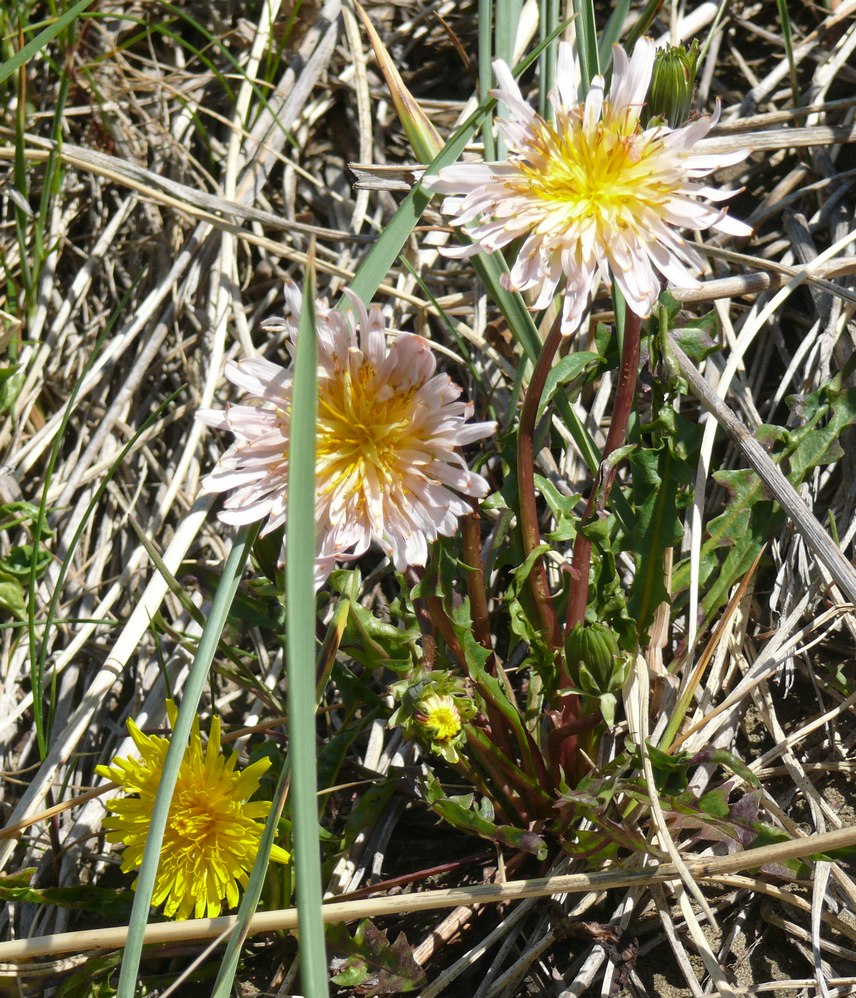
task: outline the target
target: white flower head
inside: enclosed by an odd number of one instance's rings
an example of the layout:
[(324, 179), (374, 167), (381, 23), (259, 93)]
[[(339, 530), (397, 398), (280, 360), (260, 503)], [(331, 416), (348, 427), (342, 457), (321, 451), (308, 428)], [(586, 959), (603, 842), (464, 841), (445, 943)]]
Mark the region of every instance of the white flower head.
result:
[(650, 313), (660, 293), (660, 274), (677, 287), (696, 287), (701, 260), (675, 228), (710, 229), (737, 236), (748, 235), (752, 229), (698, 198), (717, 203), (734, 193), (702, 185), (697, 181), (721, 167), (742, 161), (749, 151), (715, 155), (692, 155), (691, 148), (715, 125), (719, 112), (676, 129), (658, 123), (644, 129), (640, 119), (654, 64), (654, 41), (640, 38), (630, 59), (619, 45), (613, 46), (613, 79), (607, 96), (603, 76), (594, 77), (585, 102), (579, 102), (572, 49), (563, 42), (559, 48), (555, 87), (549, 95), (555, 114), (555, 124), (543, 120), (525, 101), (506, 63), (493, 63), (499, 88), (490, 92), (509, 109), (510, 117), (496, 121), (510, 149), (507, 163), (458, 163), (424, 179), (426, 189), (447, 195), (441, 208), (472, 239), (473, 245), (446, 253), (459, 256), (496, 251), (521, 238), (523, 243), (503, 284), (512, 291), (538, 290), (534, 308), (546, 308), (564, 277), (562, 331), (569, 335), (579, 326), (592, 293), (613, 276), (631, 310), (642, 317)]
[[(374, 541), (391, 557), (397, 570), (426, 564), (429, 542), (456, 533), (458, 518), (472, 509), (463, 496), (481, 498), (490, 490), (486, 480), (469, 469), (458, 448), (496, 433), (495, 422), (470, 423), (474, 404), (458, 400), (462, 390), (445, 374), (436, 374), (436, 359), (428, 341), (415, 334), (398, 334), (388, 343), (382, 311), (377, 305), (368, 309), (351, 293), (352, 310), (346, 313), (316, 302), (318, 361), (318, 413), (316, 447), (316, 586), (321, 586), (337, 562), (360, 558)], [(237, 438), (202, 484), (207, 492), (229, 492), (219, 519), (234, 526), (266, 519), (263, 534), (285, 524), (292, 396), (292, 372), (262, 358), (254, 357), (226, 364), (225, 374), (230, 381), (259, 402), (255, 405), (229, 405), (223, 410), (200, 410), (196, 417), (208, 425), (232, 432)], [(281, 324), (295, 342), (302, 299), (292, 283), (284, 289), (290, 313)]]

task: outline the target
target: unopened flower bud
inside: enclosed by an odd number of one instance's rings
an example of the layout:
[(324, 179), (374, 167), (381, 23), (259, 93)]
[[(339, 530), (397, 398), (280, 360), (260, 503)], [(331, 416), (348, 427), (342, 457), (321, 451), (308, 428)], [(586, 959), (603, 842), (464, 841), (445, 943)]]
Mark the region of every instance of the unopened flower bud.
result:
[(591, 696), (598, 696), (613, 692), (623, 686), (627, 673), (626, 657), (620, 651), (617, 640), (611, 629), (600, 623), (587, 624), (576, 624), (565, 641), (566, 662), (570, 676), (582, 691)]
[(651, 116), (663, 118), (673, 129), (684, 125), (688, 120), (694, 95), (697, 63), (699, 54), (699, 45), (696, 39), (688, 49), (683, 46), (673, 46), (657, 51), (647, 101), (648, 112)]

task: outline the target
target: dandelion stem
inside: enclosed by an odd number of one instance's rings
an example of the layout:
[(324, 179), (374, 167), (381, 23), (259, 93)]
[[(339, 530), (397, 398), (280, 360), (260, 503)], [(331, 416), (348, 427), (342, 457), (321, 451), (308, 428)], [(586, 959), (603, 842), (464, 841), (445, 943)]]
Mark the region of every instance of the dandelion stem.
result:
[(566, 633), (577, 624), (584, 622), (589, 586), (589, 571), (591, 563), (591, 542), (584, 534), (582, 528), (594, 514), (596, 505), (602, 507), (607, 500), (616, 476), (616, 466), (607, 467), (607, 461), (610, 455), (625, 442), (630, 416), (633, 409), (638, 371), (640, 344), (641, 318), (627, 308), (625, 323), (623, 348), (611, 422), (603, 454), (598, 479), (594, 482), (574, 545), (571, 572), (571, 586), (566, 619)]
[(441, 634), (449, 652), (463, 668), (466, 663), (465, 654), (455, 633), (441, 597), (434, 595), (425, 597), (425, 603), (435, 630)]
[[(489, 622), (489, 616), (481, 554), (480, 526), (481, 520), (478, 510), (461, 518), (462, 536), (462, 550), (465, 562), (469, 569), (465, 574), (474, 634), (479, 643), (487, 650), (493, 651)], [(488, 663), (488, 668), (491, 674), (495, 674), (495, 662), (492, 655)]]
[(418, 598), (413, 601), (415, 614), (421, 635), (423, 662), (425, 669), (429, 671), (434, 668), (436, 657), (436, 639), (433, 632), (433, 625), (423, 598)]
[(467, 727), (467, 740), (470, 750), (493, 783), (493, 787), (488, 789), (488, 797), (498, 814), (501, 808), (509, 816), (513, 810), (521, 824), (526, 825), (533, 819), (534, 815), (530, 813), (529, 804), (521, 793), (521, 788), (515, 784), (507, 770), (507, 762), (497, 750), (490, 738), (482, 731), (471, 725)]
[[(553, 360), (562, 338), (560, 313), (550, 330), (536, 362), (521, 411), (518, 435), (517, 462), (520, 522), (525, 559), (541, 544), (534, 483), (534, 435), (538, 408)], [(543, 559), (538, 557), (533, 564), (529, 576), (530, 588), (540, 617), (545, 638), (551, 648), (556, 649), (561, 645), (561, 635), (553, 606)]]

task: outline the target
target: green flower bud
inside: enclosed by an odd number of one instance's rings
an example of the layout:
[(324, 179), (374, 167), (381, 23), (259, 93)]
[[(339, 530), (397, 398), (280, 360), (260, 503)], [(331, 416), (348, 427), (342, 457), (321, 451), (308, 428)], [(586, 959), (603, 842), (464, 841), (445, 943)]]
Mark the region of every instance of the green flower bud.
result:
[(600, 623), (587, 624), (576, 624), (565, 641), (566, 664), (571, 678), (582, 691), (591, 696), (600, 696), (614, 692), (622, 687), (628, 674), (628, 660), (620, 651), (616, 637), (609, 627)]
[(676, 128), (685, 124), (688, 120), (695, 88), (696, 72), (699, 50), (699, 44), (696, 39), (688, 49), (681, 45), (660, 50), (656, 54), (647, 105), (650, 116), (663, 118), (671, 127)]
[(426, 749), (445, 758), (452, 765), (459, 760), (458, 748), (465, 740), (464, 724), (476, 715), (476, 707), (467, 693), (462, 679), (438, 670), (425, 675), (417, 682), (406, 680), (393, 684), (390, 691), (400, 704), (388, 721), (390, 727), (397, 726), (401, 728), (405, 738), (417, 740)]

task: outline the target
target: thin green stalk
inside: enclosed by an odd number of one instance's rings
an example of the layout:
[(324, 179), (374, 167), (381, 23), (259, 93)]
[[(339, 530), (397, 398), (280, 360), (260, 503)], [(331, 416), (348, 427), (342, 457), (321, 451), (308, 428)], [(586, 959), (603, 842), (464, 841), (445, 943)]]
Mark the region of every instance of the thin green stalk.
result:
[[(489, 93), (492, 81), (493, 35), (493, 0), (478, 0), (478, 53), (479, 99), (481, 103), (490, 100)], [(494, 160), (496, 153), (493, 132), (493, 117), (492, 110), (487, 110), (482, 123), (482, 130), (485, 160), (490, 161)]]
[[(480, 672), (474, 669), (472, 677), (479, 692), (486, 703), (492, 706), (495, 713), (502, 716), (501, 722), (514, 737), (518, 746), (518, 757), (525, 772), (538, 785), (545, 788), (551, 786), (544, 760), (532, 735), (525, 725), (517, 706), (506, 695), (499, 680), (491, 676), (485, 671)], [(511, 750), (505, 750), (508, 757), (512, 756)], [(502, 750), (502, 746), (497, 739), (497, 748)], [(507, 682), (504, 672), (501, 679)]]
[[(548, 98), (549, 94), (555, 83), (557, 56), (557, 42), (545, 47), (539, 59), (539, 112), (542, 118), (553, 121), (554, 116), (552, 106)], [(560, 16), (559, 4), (558, 0), (539, 0), (539, 36), (542, 41), (555, 32), (559, 24)]]
[(535, 816), (542, 817), (552, 812), (555, 805), (555, 800), (546, 788), (521, 769), (513, 760), (509, 758), (486, 732), (473, 726), (468, 732), (468, 743), (471, 748), (476, 748), (480, 764), (490, 772), (493, 779), (500, 783), (504, 792), (520, 811), (520, 817), (525, 822), (531, 821)]
[(598, 46), (599, 59), (602, 73), (611, 65), (612, 56), (611, 46), (619, 41), (631, 6), (631, 0), (618, 0), (612, 6), (612, 11), (604, 29), (600, 34)]
[(596, 23), (593, 0), (574, 0), (574, 9), (578, 17), (576, 25), (577, 50), (579, 58), (581, 78), (579, 92), (580, 99), (584, 99), (587, 94), (593, 77), (600, 72)]
[(175, 785), (188, 743), (199, 702), (219, 640), (259, 527), (255, 525), (240, 528), (224, 566), (222, 575), (213, 599), (207, 623), (200, 638), (198, 649), (189, 672), (174, 729), (172, 733), (149, 825), (145, 848), (137, 882), (117, 988), (116, 998), (134, 998), (137, 990), (138, 973), (148, 915), (160, 860), (161, 848)]
[[(14, 202), (15, 227), (19, 251), (19, 267), (27, 310), (32, 307), (34, 297), (33, 292), (32, 251), (29, 245), (30, 214), (25, 210), (29, 197), (29, 185), (25, 146), (27, 95), (27, 72), (26, 65), (22, 64), (19, 69), (16, 99), (15, 133), (14, 185), (21, 198)], [(23, 29), (19, 26), (19, 37), (23, 38)], [(23, 313), (26, 309), (19, 307), (19, 312)]]
[[(270, 854), (279, 821), (290, 787), (291, 764), (289, 757), (283, 766), (273, 797), (273, 802), (259, 846), (259, 852), (238, 912), (236, 925), (230, 936), (218, 973), (212, 998), (226, 998), (230, 995), (242, 947), (248, 935), (250, 922), (256, 911), (267, 872)], [(317, 708), (327, 684), (345, 628), (350, 610), (350, 599), (344, 597), (339, 600), (316, 660), (316, 671), (315, 704)], [(349, 598), (355, 598), (357, 586), (353, 584)]]
[[(502, 60), (509, 66), (514, 66), (514, 49), (522, 4), (522, 0), (495, 0), (496, 5), (495, 30), (495, 49), (496, 57)], [(507, 147), (503, 135), (498, 135), (496, 141), (496, 156), (499, 161), (506, 159), (507, 153)], [(505, 118), (509, 117), (510, 112), (504, 105), (500, 105), (498, 112), (499, 116)]]
[[(500, 823), (510, 824), (514, 818), (515, 810), (506, 796), (499, 788), (489, 784), (485, 775), (462, 754), (459, 754), (455, 767), (456, 771), (462, 774), (471, 785), (485, 798), (490, 801), (494, 808), (496, 818)], [(468, 745), (472, 746), (474, 744), (471, 738), (474, 728), (468, 723), (465, 727)]]
[[(629, 32), (625, 40), (624, 45), (627, 55), (631, 54), (637, 40), (649, 31), (654, 20), (664, 4), (665, 0), (648, 0), (648, 2), (640, 12), (637, 20)], [(719, 20), (730, 0), (722, 0), (718, 13), (705, 44), (708, 45)], [(703, 50), (702, 59), (703, 59), (705, 50)]]
[(48, 219), (61, 189), (63, 170), (61, 155), (62, 147), (64, 114), (70, 83), (69, 73), (63, 73), (60, 78), (56, 101), (55, 114), (52, 131), (52, 143), (44, 169), (43, 184), (38, 216), (34, 228), (34, 243), (36, 263), (35, 271), (37, 281), (42, 263), (50, 250), (45, 244), (44, 235), (48, 228)]
[(289, 751), (292, 773), (292, 808), (299, 931), (302, 992), (310, 998), (320, 998), (329, 994), (323, 919), (319, 821), (317, 803), (315, 628), (316, 610), (314, 569), (316, 555), (315, 524), (316, 432), (317, 400), (314, 245), (309, 254), (296, 350), (289, 460), (286, 531), (286, 645), (288, 668)]
[(258, 854), (237, 914), (237, 923), (231, 934), (221, 961), (211, 998), (229, 998), (240, 958), (241, 948), (249, 933), (250, 922), (257, 908), (268, 867), (270, 854), (277, 831), (278, 822), (289, 790), (290, 766), (283, 765), (273, 797), (272, 807), (259, 843)]
[[(523, 799), (518, 786), (514, 785), (509, 776), (507, 760), (483, 731), (468, 723), (466, 727), (467, 741), (470, 757), (475, 760), (491, 782), (483, 790), (495, 808), (503, 823), (512, 823), (525, 827), (535, 816), (527, 801)], [(481, 788), (479, 782), (473, 785)], [(463, 755), (458, 758), (463, 761)]]
[(0, 65), (0, 83), (2, 83), (35, 55), (44, 48), (58, 35), (63, 31), (91, 4), (93, 0), (80, 0), (75, 5), (51, 23), (12, 57)]
[(800, 96), (793, 45), (793, 36), (787, 0), (776, 0), (782, 29), (782, 35), (789, 68), (789, 74), (794, 107), (798, 107), (800, 103)]

